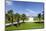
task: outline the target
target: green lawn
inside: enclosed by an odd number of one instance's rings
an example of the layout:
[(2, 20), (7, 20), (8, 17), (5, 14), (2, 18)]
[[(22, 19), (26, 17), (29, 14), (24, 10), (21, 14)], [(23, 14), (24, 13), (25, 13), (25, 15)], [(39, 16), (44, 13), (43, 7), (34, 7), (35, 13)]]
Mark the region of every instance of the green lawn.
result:
[(22, 24), (18, 27), (14, 26), (6, 27), (6, 30), (22, 30), (33, 29), (39, 29), (44, 28), (44, 24), (42, 23), (25, 23), (23, 24)]

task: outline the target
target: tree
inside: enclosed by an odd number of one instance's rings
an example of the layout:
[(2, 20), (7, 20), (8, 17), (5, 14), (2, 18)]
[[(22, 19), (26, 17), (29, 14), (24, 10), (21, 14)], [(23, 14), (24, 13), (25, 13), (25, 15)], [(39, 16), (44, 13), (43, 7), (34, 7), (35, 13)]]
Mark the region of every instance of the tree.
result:
[(8, 20), (8, 14), (5, 14), (5, 20)]
[(12, 24), (13, 26), (13, 10), (9, 10), (8, 13), (9, 18), (10, 16), (10, 21)]
[(9, 22), (10, 20), (10, 19), (8, 15), (9, 14), (5, 14), (5, 19), (7, 24)]
[(22, 14), (21, 18), (23, 21), (24, 24), (24, 20), (27, 20), (28, 19), (25, 14)]
[(41, 13), (39, 13), (38, 16), (39, 22), (41, 22)]
[(17, 22), (17, 27), (19, 24), (20, 18), (20, 14), (16, 13), (15, 16), (15, 18)]

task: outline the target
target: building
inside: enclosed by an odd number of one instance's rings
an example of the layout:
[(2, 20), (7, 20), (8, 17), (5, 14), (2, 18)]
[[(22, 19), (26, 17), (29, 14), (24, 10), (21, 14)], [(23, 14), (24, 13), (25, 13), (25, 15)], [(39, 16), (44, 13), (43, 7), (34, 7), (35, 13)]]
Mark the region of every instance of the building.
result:
[(33, 17), (28, 16), (28, 20), (24, 22), (34, 22), (34, 21)]

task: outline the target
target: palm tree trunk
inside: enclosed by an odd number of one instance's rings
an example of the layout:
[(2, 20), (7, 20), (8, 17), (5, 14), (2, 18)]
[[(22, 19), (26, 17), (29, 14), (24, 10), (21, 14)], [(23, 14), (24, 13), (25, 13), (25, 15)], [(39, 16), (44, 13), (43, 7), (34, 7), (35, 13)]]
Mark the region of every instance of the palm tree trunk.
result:
[(41, 18), (39, 18), (39, 22), (41, 23)]
[(17, 28), (19, 25), (19, 19), (18, 17), (17, 24)]
[(13, 25), (13, 15), (12, 17), (12, 27)]
[(23, 22), (24, 24), (24, 19)]

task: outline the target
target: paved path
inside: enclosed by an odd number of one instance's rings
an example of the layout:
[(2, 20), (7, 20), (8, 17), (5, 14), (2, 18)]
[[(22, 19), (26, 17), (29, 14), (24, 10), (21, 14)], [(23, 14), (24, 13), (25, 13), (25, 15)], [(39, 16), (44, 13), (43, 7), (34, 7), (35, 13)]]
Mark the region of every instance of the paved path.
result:
[[(6, 26), (11, 25), (12, 23), (8, 23), (6, 24), (4, 25)], [(13, 24), (17, 24), (17, 22), (12, 22), (14, 23)], [(21, 20), (20, 23), (22, 22)]]

